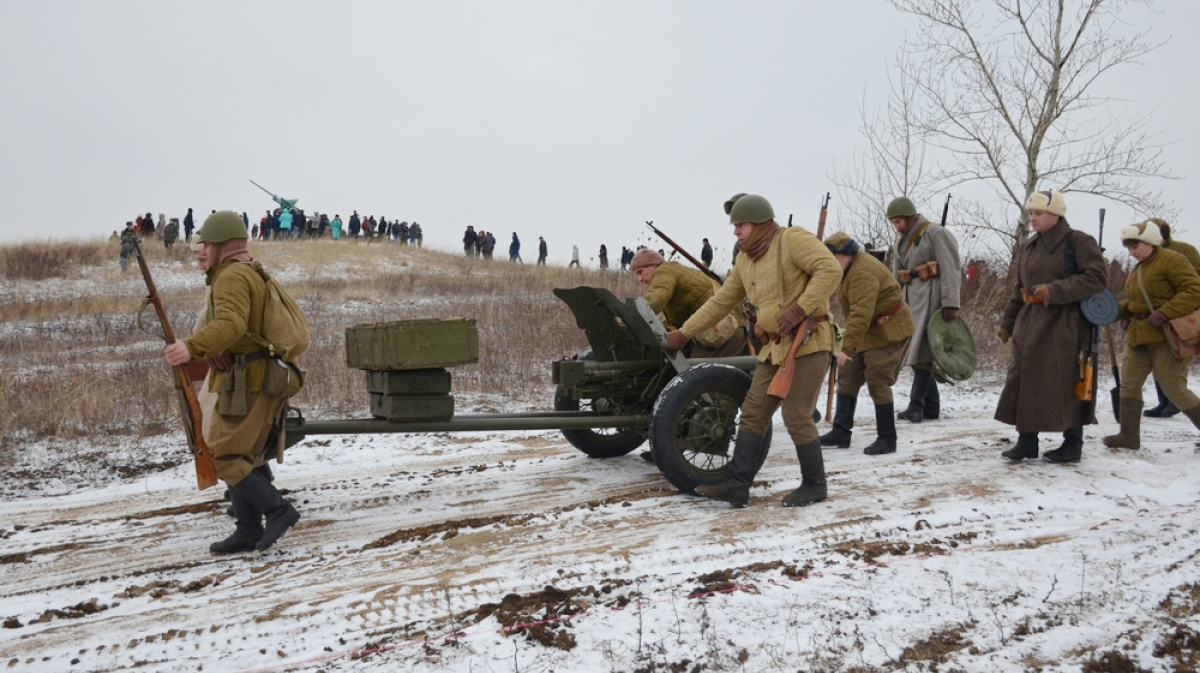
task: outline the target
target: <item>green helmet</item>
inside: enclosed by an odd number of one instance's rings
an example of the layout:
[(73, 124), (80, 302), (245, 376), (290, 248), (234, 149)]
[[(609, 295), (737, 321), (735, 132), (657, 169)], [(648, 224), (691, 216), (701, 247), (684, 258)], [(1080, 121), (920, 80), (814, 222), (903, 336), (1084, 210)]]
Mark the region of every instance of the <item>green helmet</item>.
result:
[(724, 210), (725, 214), (729, 215), (733, 206), (738, 200), (746, 195), (746, 193), (739, 193), (724, 202)]
[(734, 201), (730, 210), (730, 220), (733, 225), (744, 222), (751, 222), (757, 224), (765, 222), (774, 218), (774, 213), (770, 204), (764, 197), (754, 194), (748, 194)]
[(248, 239), (249, 236), (242, 218), (232, 211), (218, 211), (207, 217), (198, 233), (198, 241), (202, 243), (221, 243), (233, 239)]
[(914, 203), (908, 197), (899, 197), (892, 200), (888, 205), (886, 211), (886, 219), (890, 220), (899, 217), (908, 217), (916, 215), (917, 211)]

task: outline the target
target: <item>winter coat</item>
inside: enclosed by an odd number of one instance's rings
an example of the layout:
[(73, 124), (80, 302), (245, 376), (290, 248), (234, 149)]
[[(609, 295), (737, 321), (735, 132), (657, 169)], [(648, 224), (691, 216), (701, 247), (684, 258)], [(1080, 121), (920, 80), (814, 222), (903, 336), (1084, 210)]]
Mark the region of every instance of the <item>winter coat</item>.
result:
[(336, 218), (330, 222), (332, 234), (332, 239), (336, 240), (340, 238), (342, 229), (342, 223), (340, 219)]
[(1197, 248), (1190, 244), (1182, 241), (1172, 241), (1169, 243), (1164, 243), (1163, 247), (1182, 254), (1200, 275), (1200, 252)]
[[(206, 271), (206, 282), (211, 288), (207, 324), (185, 342), (193, 360), (202, 360), (215, 357), (227, 351), (234, 355), (256, 353), (264, 348), (246, 335), (247, 330), (261, 335), (266, 293), (266, 283), (255, 268), (261, 268), (256, 261), (248, 263), (228, 261)], [(266, 364), (266, 358), (247, 363), (247, 392), (261, 391)], [(210, 392), (220, 392), (224, 374), (213, 371), (208, 378)]]
[[(842, 352), (851, 357), (859, 353), (899, 343), (911, 337), (915, 330), (911, 311), (902, 301), (902, 289), (887, 266), (870, 254), (858, 252), (846, 268), (836, 293), (846, 321), (843, 333)], [(894, 308), (901, 303), (901, 308), (881, 322), (875, 321)]]
[[(1088, 423), (1095, 423), (1094, 413), (1084, 418), (1084, 405), (1075, 396), (1075, 386), (1080, 377), (1079, 354), (1088, 347), (1090, 329), (1079, 308), (1079, 302), (1107, 288), (1107, 266), (1095, 238), (1071, 228), (1061, 217), (1059, 223), (1044, 234), (1036, 235), (1021, 247), (1010, 277), (1010, 296), (1000, 326), (1011, 333), (1012, 358), (994, 418), (1023, 432), (1059, 432)], [(1039, 285), (1045, 285), (1050, 291), (1050, 304), (1025, 303), (1020, 290), (1030, 293)], [(1074, 243), (1075, 269), (1073, 275), (1068, 267), (1070, 240)]]
[(285, 231), (289, 231), (292, 229), (293, 217), (290, 212), (284, 211), (279, 216), (279, 229)]
[(655, 314), (664, 313), (671, 329), (678, 328), (714, 295), (715, 283), (701, 271), (686, 267), (677, 262), (665, 262), (656, 268), (644, 298)]
[[(744, 252), (739, 252), (734, 268), (721, 289), (680, 328), (685, 335), (695, 335), (713, 326), (736, 308), (747, 298), (757, 307), (758, 326), (769, 333), (778, 333), (777, 318), (786, 308), (798, 303), (809, 317), (828, 316), (830, 299), (842, 276), (840, 265), (821, 241), (801, 227), (784, 228), (773, 240), (765, 253), (755, 262)], [(832, 349), (832, 328), (826, 320), (818, 323), (806, 342), (798, 348), (796, 358)], [(782, 335), (779, 342), (765, 344), (758, 353), (759, 361), (778, 365), (783, 361), (792, 342), (792, 335)]]
[[(1125, 342), (1132, 347), (1165, 342), (1166, 338), (1162, 328), (1153, 326), (1145, 318), (1155, 310), (1162, 310), (1168, 319), (1175, 319), (1188, 314), (1200, 307), (1200, 278), (1185, 256), (1171, 249), (1158, 248), (1144, 261), (1137, 264), (1127, 277), (1125, 289), (1126, 299), (1120, 302), (1119, 319), (1130, 320)], [(1153, 305), (1148, 306), (1138, 281), (1139, 275)]]
[(177, 240), (179, 231), (179, 224), (173, 221), (164, 227), (163, 237), (164, 244), (169, 245), (173, 244)]
[[(904, 300), (912, 312), (915, 330), (904, 364), (909, 366), (917, 364), (931, 363), (933, 358), (925, 334), (928, 323), (934, 312), (946, 308), (959, 308), (962, 273), (956, 240), (946, 229), (923, 218), (897, 238), (892, 263), (894, 278), (900, 279), (899, 270), (908, 270), (911, 274), (911, 282), (902, 285)], [(921, 281), (916, 268), (932, 261), (938, 261), (939, 276)]]

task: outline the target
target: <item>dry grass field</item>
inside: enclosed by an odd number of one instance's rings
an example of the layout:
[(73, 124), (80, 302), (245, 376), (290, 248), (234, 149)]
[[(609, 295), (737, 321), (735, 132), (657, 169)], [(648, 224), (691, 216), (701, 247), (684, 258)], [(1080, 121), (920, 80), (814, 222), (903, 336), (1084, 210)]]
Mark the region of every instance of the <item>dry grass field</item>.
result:
[[(347, 326), (376, 321), (454, 316), (476, 319), (480, 337), (480, 363), (454, 369), (454, 389), (457, 394), (507, 400), (545, 398), (550, 382), (550, 362), (585, 349), (587, 343), (566, 306), (551, 294), (552, 288), (591, 285), (607, 287), (622, 297), (637, 294), (637, 283), (627, 274), (488, 261), (389, 243), (368, 244), (326, 241), (252, 243), (252, 254), (280, 279), (305, 310), (313, 335), (313, 346), (303, 358), (308, 384), (294, 402), (318, 419), (364, 415), (368, 404), (362, 373), (345, 367), (344, 331)], [(6, 280), (0, 303), (0, 395), (11, 402), (0, 426), (0, 456), (22, 440), (92, 436), (143, 436), (163, 433), (175, 427), (177, 410), (170, 377), (159, 355), (163, 343), (152, 308), (144, 313), (147, 334), (139, 329), (137, 315), (146, 291), (135, 262), (122, 274), (115, 243), (95, 241), (30, 243), (0, 247), (0, 276)], [(166, 251), (159, 243), (148, 242), (142, 247), (177, 336), (188, 335), (203, 300), (204, 282), (185, 246)]]

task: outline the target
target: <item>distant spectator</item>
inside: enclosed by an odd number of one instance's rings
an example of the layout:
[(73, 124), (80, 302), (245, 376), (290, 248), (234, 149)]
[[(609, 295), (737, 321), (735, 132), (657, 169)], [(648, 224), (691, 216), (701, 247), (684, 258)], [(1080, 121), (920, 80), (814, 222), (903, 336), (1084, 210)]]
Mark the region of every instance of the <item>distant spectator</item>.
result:
[(520, 256), (520, 242), (517, 233), (513, 231), (511, 242), (509, 248), (509, 262), (517, 262), (524, 263)]
[(183, 225), (185, 236), (185, 242), (190, 244), (194, 228), (193, 209), (189, 207), (183, 221)]
[(539, 255), (537, 261), (537, 265), (545, 265), (548, 252), (547, 245), (543, 237), (539, 237)]
[(701, 261), (706, 268), (710, 268), (713, 260), (713, 250), (707, 238), (702, 238), (703, 244), (701, 254)]
[(579, 250), (577, 245), (572, 245), (572, 256), (571, 261), (568, 268), (575, 267), (581, 268)]
[(600, 269), (608, 269), (608, 260), (607, 249), (605, 244), (601, 244), (599, 251), (599, 259)]

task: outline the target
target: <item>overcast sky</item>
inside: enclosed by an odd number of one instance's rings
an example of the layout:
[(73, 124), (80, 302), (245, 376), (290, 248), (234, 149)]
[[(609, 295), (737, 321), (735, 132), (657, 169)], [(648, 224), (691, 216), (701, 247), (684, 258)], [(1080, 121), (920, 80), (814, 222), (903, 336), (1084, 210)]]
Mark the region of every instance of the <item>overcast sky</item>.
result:
[[(733, 238), (720, 204), (735, 192), (759, 192), (771, 200), (780, 219), (812, 227), (835, 166), (859, 145), (858, 109), (865, 96), (881, 101), (890, 61), (915, 24), (882, 0), (743, 2), (686, 1), (176, 2), (5, 0), (0, 6), (0, 154), (0, 241), (107, 235), (141, 211), (174, 217), (229, 208), (257, 217), (274, 204), (250, 179), (315, 211), (421, 221), (428, 246), (454, 248), (467, 224), (495, 232), (503, 247), (517, 231), (526, 261), (534, 259), (538, 235), (547, 238), (552, 259), (565, 263), (574, 243), (587, 262), (605, 242), (615, 263), (622, 245), (648, 243), (647, 219), (696, 252), (704, 235), (727, 257)], [(1163, 184), (1189, 240), (1200, 244), (1200, 227), (1187, 226), (1200, 210), (1197, 132), (1200, 1), (1160, 0), (1157, 14), (1135, 4), (1127, 13), (1131, 25), (1152, 28), (1152, 38), (1170, 41), (1138, 67), (1128, 67), (1105, 80), (1106, 90), (1156, 114), (1154, 127), (1170, 145), (1164, 157), (1181, 181)], [(1130, 223), (1139, 214), (1109, 203), (1109, 225)], [(1072, 218), (1076, 226), (1094, 232), (1094, 215)], [(829, 231), (842, 227), (835, 195)], [(1082, 200), (1084, 213), (1106, 204)], [(940, 204), (921, 205), (926, 213), (940, 212)]]

